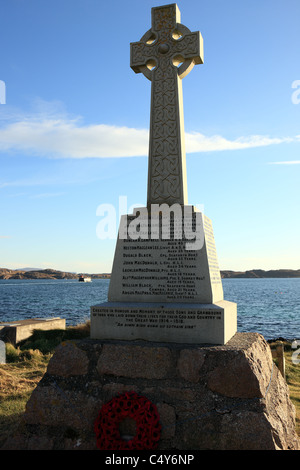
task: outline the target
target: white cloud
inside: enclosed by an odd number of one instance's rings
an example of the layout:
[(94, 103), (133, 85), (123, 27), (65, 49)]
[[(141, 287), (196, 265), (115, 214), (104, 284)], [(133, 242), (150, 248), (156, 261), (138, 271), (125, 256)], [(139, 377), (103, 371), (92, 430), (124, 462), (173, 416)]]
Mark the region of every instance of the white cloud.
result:
[(34, 195), (29, 198), (34, 199), (38, 199), (47, 198), (58, 197), (66, 194), (63, 192), (58, 192), (56, 193), (43, 193)]
[[(149, 137), (148, 130), (114, 126), (104, 124), (82, 125), (79, 118), (71, 118), (61, 112), (55, 113), (55, 108), (45, 106), (40, 104), (38, 113), (25, 116), (17, 112), (15, 122), (12, 116), (8, 119), (4, 119), (0, 128), (0, 152), (22, 152), (26, 154), (56, 158), (102, 158), (148, 156), (148, 141)], [(276, 138), (260, 135), (254, 135), (231, 140), (219, 135), (207, 136), (197, 132), (185, 133), (187, 153), (220, 151), (229, 150), (237, 150), (274, 145), (296, 141), (300, 142), (300, 136), (283, 138)]]
[(267, 146), (277, 144), (293, 142), (293, 138), (272, 138), (268, 136), (258, 135), (254, 135), (246, 137), (240, 137), (233, 140), (229, 140), (221, 136), (217, 135), (209, 137), (199, 133), (186, 133), (186, 148), (188, 153), (201, 152), (231, 150), (236, 150)]
[(116, 157), (126, 157), (146, 155), (148, 146), (148, 131), (124, 127), (109, 126), (104, 124), (83, 126), (79, 126), (77, 120), (45, 119), (41, 121), (35, 120), (25, 120), (16, 122), (8, 125), (0, 130), (0, 151), (20, 151), (40, 156), (56, 157), (63, 158)]

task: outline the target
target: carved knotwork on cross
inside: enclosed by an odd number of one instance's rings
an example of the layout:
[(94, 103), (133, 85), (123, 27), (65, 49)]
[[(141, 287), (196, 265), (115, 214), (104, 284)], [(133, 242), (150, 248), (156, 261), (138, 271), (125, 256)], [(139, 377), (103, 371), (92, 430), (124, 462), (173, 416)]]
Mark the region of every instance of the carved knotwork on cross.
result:
[(149, 153), (148, 184), (148, 191), (147, 202), (148, 206), (154, 203), (159, 204), (166, 203), (170, 205), (176, 203), (187, 204), (186, 160), (185, 155), (182, 92), (181, 79), (189, 73), (195, 64), (203, 64), (203, 40), (200, 32), (192, 32), (186, 27), (180, 23), (180, 12), (176, 4), (173, 4), (152, 8), (152, 27), (144, 35), (139, 42), (131, 43), (131, 57), (130, 66), (137, 73), (142, 73), (152, 82), (151, 93), (151, 107)]

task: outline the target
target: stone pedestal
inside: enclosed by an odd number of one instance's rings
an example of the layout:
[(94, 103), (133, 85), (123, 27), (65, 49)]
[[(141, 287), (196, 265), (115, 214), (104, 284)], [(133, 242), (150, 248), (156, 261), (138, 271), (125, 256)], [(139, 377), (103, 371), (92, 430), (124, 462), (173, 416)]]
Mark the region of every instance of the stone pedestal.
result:
[[(174, 208), (160, 207), (155, 214), (153, 207), (149, 213), (145, 207), (136, 210), (139, 215), (122, 216), (110, 283), (107, 302), (91, 307), (91, 338), (103, 340), (140, 340), (197, 344), (225, 344), (237, 332), (237, 304), (223, 300), (223, 291), (211, 220), (192, 206), (178, 206)], [(132, 229), (139, 225), (139, 232), (135, 235)]]
[(237, 333), (225, 346), (194, 346), (182, 344), (135, 342), (108, 342), (90, 339), (63, 343), (59, 346), (49, 363), (47, 372), (32, 394), (18, 430), (4, 445), (4, 449), (96, 449), (96, 442), (93, 426), (102, 405), (124, 391), (134, 391), (146, 397), (158, 407), (162, 429), (158, 450), (275, 450), (300, 449), (299, 440), (295, 432), (295, 410), (290, 400), (286, 383), (273, 363), (270, 348), (261, 335), (253, 333)]

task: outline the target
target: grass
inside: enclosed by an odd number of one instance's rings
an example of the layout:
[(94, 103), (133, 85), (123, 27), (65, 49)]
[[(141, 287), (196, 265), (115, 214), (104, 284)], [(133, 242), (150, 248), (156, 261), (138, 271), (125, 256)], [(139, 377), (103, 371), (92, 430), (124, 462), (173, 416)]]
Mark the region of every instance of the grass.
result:
[(41, 353), (46, 355), (50, 353), (52, 354), (54, 350), (61, 342), (69, 340), (80, 339), (86, 337), (90, 335), (90, 323), (89, 321), (84, 324), (78, 325), (73, 327), (69, 327), (64, 330), (60, 329), (49, 330), (47, 331), (39, 330), (35, 330), (30, 338), (20, 343), (20, 348), (22, 351), (34, 349), (39, 350)]
[(89, 336), (89, 321), (85, 324), (74, 327), (69, 327), (65, 330), (51, 330), (47, 331), (35, 330), (30, 338), (22, 342), (16, 348), (7, 342), (6, 347), (6, 364), (0, 364), (0, 448), (10, 434), (14, 432), (17, 427), (21, 417), (24, 413), (26, 404), (29, 399), (32, 392), (46, 371), (48, 363), (56, 347), (63, 341), (82, 338)]
[(292, 355), (294, 351), (291, 348), (290, 344), (285, 344), (285, 351), (286, 373), (286, 380), (288, 384), (289, 388), (291, 401), (292, 401), (296, 408), (296, 431), (300, 437), (300, 364), (293, 364), (292, 359)]
[[(10, 344), (6, 344), (6, 355), (7, 363), (0, 366), (0, 449), (6, 439), (17, 427), (21, 417), (25, 410), (25, 406), (33, 390), (41, 379), (46, 371), (48, 363), (56, 346), (62, 342), (67, 340), (78, 339), (89, 336), (89, 321), (86, 324), (75, 327), (70, 327), (65, 330), (51, 330), (47, 331), (35, 330), (32, 336), (27, 340), (22, 343), (16, 348)], [(292, 363), (292, 355), (293, 351), (290, 343), (285, 342), (286, 378), (290, 392), (290, 397), (296, 408), (297, 415), (296, 422), (296, 430), (300, 437), (300, 364), (296, 365)]]
[[(284, 346), (285, 368), (286, 381), (289, 387), (290, 398), (294, 405), (296, 409), (296, 432), (300, 437), (300, 364), (294, 364), (292, 360), (292, 355), (295, 350), (291, 348), (291, 343), (286, 341), (282, 341)], [(271, 349), (276, 349), (277, 342), (271, 342), (270, 345)], [(273, 361), (276, 363), (276, 359)]]

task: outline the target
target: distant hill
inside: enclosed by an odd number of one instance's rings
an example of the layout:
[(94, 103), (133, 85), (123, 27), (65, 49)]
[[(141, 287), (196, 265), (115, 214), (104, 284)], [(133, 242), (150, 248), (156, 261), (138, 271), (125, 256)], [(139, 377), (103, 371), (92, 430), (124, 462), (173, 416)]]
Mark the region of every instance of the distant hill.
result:
[[(75, 273), (65, 272), (60, 271), (52, 269), (43, 269), (45, 270), (38, 269), (28, 268), (17, 270), (13, 270), (4, 268), (0, 268), (0, 279), (78, 279), (80, 275)], [(93, 275), (86, 274), (82, 275), (87, 276), (94, 278), (108, 278), (111, 276), (108, 274), (91, 274)]]
[(0, 268), (0, 279), (78, 279), (78, 275), (73, 273), (63, 272), (51, 269), (37, 270), (29, 270), (28, 268), (20, 270), (12, 270), (8, 269)]
[(221, 277), (225, 279), (226, 278), (300, 278), (300, 269), (298, 270), (281, 269), (277, 270), (271, 270), (267, 271), (258, 269), (251, 270), (242, 272), (228, 271), (221, 271)]
[[(44, 269), (44, 270), (32, 268), (24, 268), (20, 270), (13, 270), (4, 268), (0, 268), (0, 279), (78, 279), (80, 275), (91, 277), (92, 279), (101, 278), (110, 278), (110, 273), (104, 273), (94, 274), (82, 273), (78, 274), (69, 272), (64, 272), (52, 269)], [(223, 279), (230, 278), (300, 278), (300, 270), (290, 270), (288, 269), (272, 270), (267, 271), (258, 269), (241, 272), (242, 271), (221, 271), (221, 276)]]
[(40, 271), (43, 269), (39, 268), (26, 267), (18, 269), (18, 271)]

